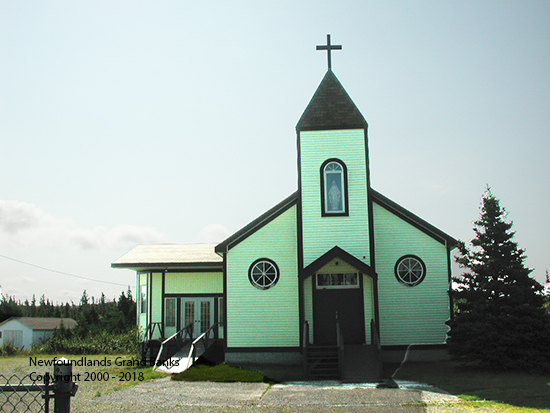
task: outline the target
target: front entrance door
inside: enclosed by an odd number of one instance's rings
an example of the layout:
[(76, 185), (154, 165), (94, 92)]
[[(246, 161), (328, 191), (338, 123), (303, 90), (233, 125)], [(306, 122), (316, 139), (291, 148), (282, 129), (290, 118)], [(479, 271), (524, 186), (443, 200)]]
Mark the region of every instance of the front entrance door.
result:
[(182, 298), (181, 310), (182, 314), (183, 326), (186, 326), (191, 323), (193, 324), (193, 337), (195, 338), (206, 331), (214, 322), (214, 298), (192, 297), (194, 298)]
[(336, 314), (338, 314), (340, 325), (345, 343), (354, 344), (363, 344), (365, 340), (364, 316), (362, 290), (362, 284), (360, 274), (315, 274), (313, 289), (313, 296), (314, 340), (315, 344), (335, 344), (337, 340), (336, 335)]

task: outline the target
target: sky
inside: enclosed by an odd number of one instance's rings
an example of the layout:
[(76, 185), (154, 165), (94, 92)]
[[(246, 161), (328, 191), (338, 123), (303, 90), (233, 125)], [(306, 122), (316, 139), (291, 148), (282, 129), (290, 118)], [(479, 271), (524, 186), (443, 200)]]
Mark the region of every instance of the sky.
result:
[(327, 34), (343, 49), (332, 53), (332, 69), (368, 122), (372, 187), (457, 239), (468, 241), (473, 237), (472, 223), (479, 217), (480, 200), (488, 184), (506, 209), (534, 277), (542, 282), (550, 261), (548, 239), (550, 220), (550, 1), (537, 1), (231, 1), (42, 1), (0, 1), (0, 285), (4, 294), (23, 300), (44, 295), (53, 302), (78, 302), (84, 290), (91, 296), (113, 298), (135, 284), (135, 271), (112, 269), (110, 264), (138, 244), (219, 242), (297, 190), (295, 126), (327, 70), (326, 53), (314, 48), (325, 43)]

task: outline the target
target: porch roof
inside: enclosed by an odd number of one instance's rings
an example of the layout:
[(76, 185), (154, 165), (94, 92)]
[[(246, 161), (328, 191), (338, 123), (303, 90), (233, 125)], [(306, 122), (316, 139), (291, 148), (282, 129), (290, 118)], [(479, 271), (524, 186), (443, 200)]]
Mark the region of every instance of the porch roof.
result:
[(164, 244), (138, 245), (111, 264), (112, 268), (121, 268), (139, 270), (195, 269), (214, 270), (221, 271), (223, 267), (223, 258), (215, 252), (216, 243), (211, 243), (207, 244)]

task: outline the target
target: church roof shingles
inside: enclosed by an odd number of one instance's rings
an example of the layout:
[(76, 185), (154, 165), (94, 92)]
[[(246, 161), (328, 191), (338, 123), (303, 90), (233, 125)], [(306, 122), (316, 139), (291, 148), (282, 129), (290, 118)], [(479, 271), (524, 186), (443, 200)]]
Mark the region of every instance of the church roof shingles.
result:
[(366, 129), (368, 125), (365, 119), (332, 71), (328, 70), (300, 119), (296, 127), (296, 131), (317, 130), (352, 129)]

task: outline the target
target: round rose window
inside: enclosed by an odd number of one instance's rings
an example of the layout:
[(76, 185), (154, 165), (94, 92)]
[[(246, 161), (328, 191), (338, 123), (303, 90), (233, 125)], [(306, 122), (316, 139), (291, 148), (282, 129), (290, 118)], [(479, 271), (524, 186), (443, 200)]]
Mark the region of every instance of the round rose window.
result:
[(279, 270), (275, 262), (271, 260), (266, 258), (261, 259), (257, 260), (250, 266), (249, 271), (249, 279), (252, 285), (257, 288), (264, 290), (268, 289), (272, 287), (278, 282), (279, 278)]
[(398, 281), (407, 286), (416, 286), (422, 282), (426, 274), (426, 269), (425, 265), (421, 259), (413, 255), (405, 255), (398, 260), (395, 266), (395, 275)]

